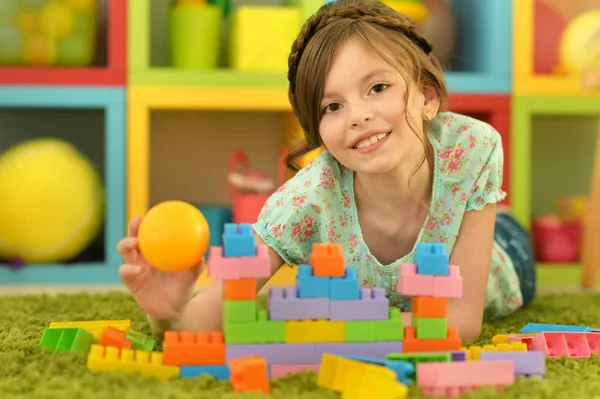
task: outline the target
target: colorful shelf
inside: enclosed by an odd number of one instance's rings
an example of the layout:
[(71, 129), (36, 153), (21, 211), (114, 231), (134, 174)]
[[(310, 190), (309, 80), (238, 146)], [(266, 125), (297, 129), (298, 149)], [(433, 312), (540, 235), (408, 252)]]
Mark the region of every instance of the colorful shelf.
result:
[(40, 87), (0, 86), (0, 108), (25, 108), (100, 109), (104, 110), (105, 140), (105, 183), (106, 197), (104, 236), (105, 257), (103, 262), (97, 263), (63, 264), (31, 265), (17, 270), (8, 268), (4, 265), (0, 266), (0, 285), (30, 284), (113, 283), (120, 281), (117, 268), (122, 262), (116, 250), (116, 245), (125, 233), (125, 176), (123, 172), (125, 168), (125, 95), (124, 89), (87, 87)]

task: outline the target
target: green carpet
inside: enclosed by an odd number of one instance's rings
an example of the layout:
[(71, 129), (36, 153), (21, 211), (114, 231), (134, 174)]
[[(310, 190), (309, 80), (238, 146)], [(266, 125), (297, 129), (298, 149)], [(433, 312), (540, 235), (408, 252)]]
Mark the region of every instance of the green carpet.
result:
[[(93, 374), (86, 369), (86, 355), (67, 353), (43, 353), (37, 348), (44, 328), (52, 321), (126, 319), (132, 319), (132, 329), (149, 333), (149, 328), (144, 316), (129, 297), (120, 292), (100, 295), (26, 296), (0, 297), (0, 398), (60, 398), (111, 399), (170, 398), (263, 398), (262, 394), (239, 394), (232, 392), (229, 382), (218, 382), (208, 377), (161, 382), (132, 375), (113, 373)], [(502, 391), (502, 397), (519, 398), (600, 398), (600, 356), (589, 359), (548, 359), (546, 380), (542, 381), (523, 379)], [(492, 336), (498, 333), (515, 332), (527, 322), (600, 326), (600, 314), (598, 310), (600, 295), (582, 294), (538, 298), (530, 307), (507, 319), (486, 324), (480, 343), (490, 343)], [(315, 387), (316, 375), (310, 371), (298, 375), (273, 380), (271, 398), (309, 398), (313, 399), (336, 398), (337, 394)], [(491, 389), (483, 388), (462, 397), (469, 398), (483, 398), (496, 397)], [(418, 389), (412, 387), (410, 397), (421, 397)]]

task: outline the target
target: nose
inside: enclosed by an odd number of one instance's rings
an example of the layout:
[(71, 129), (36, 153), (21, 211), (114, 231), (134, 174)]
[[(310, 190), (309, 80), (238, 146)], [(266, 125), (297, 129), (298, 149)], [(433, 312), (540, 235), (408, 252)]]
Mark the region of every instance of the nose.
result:
[(351, 127), (354, 128), (364, 126), (364, 124), (372, 120), (373, 116), (372, 111), (368, 105), (363, 102), (357, 102), (351, 106)]

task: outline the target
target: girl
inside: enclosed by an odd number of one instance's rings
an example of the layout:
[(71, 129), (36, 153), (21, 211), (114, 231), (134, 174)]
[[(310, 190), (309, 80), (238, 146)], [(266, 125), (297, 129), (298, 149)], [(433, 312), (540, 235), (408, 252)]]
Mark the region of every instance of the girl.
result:
[[(443, 111), (447, 94), (442, 71), (432, 54), (432, 45), (417, 32), (409, 19), (376, 1), (342, 0), (324, 6), (307, 22), (293, 45), (289, 60), (289, 96), (294, 111), (305, 133), (306, 144), (288, 155), (287, 164), (294, 169), (297, 157), (323, 145), (326, 150), (309, 165), (302, 169), (267, 201), (255, 226), (258, 244), (269, 245), (273, 274), (284, 264), (307, 264), (313, 242), (342, 243), (347, 266), (355, 268), (362, 287), (378, 286), (386, 288), (391, 304), (409, 312), (409, 302), (394, 291), (397, 275), (401, 263), (412, 262), (416, 242), (443, 242), (450, 256), (450, 263), (460, 267), (464, 285), (464, 297), (449, 302), (449, 324), (457, 327), (462, 340), (476, 340), (480, 333), (483, 319), (505, 315), (523, 306), (524, 291), (532, 297), (533, 263), (525, 232), (506, 214), (498, 215), (502, 223), (495, 241), (496, 203), (507, 195), (501, 190), (503, 159), (501, 137), (491, 126), (466, 116)], [(221, 330), (222, 285), (216, 281), (191, 300), (192, 288), (203, 266), (177, 273), (164, 273), (152, 267), (139, 253), (137, 241), (138, 218), (131, 223), (129, 236), (121, 241), (118, 248), (125, 262), (120, 269), (121, 277), (140, 307), (147, 313), (153, 329), (158, 334), (166, 329), (191, 330)]]

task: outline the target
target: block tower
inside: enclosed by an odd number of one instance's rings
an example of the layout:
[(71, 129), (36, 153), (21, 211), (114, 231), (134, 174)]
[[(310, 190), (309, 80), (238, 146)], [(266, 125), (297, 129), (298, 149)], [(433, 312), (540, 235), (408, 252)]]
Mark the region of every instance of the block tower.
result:
[(226, 225), (224, 237), (224, 248), (211, 247), (209, 262), (209, 278), (224, 280), (224, 334), (227, 361), (247, 356), (260, 356), (269, 364), (271, 377), (300, 369), (317, 369), (324, 353), (346, 356), (360, 356), (385, 359), (388, 353), (402, 352), (404, 331), (399, 308), (390, 308), (384, 290), (380, 288), (361, 288), (354, 269), (346, 267), (341, 244), (314, 244), (308, 264), (299, 264), (296, 285), (281, 287), (271, 287), (265, 306), (256, 305), (256, 278), (270, 277), (270, 263), (267, 246), (255, 246), (249, 225)]
[(448, 326), (448, 299), (462, 297), (462, 279), (457, 266), (449, 265), (449, 258), (445, 251), (445, 246), (441, 244), (418, 243), (414, 257), (414, 263), (406, 263), (402, 265), (398, 275), (397, 292), (403, 295), (412, 297), (412, 327), (405, 329), (403, 352), (446, 351), (460, 351), (461, 343), (456, 327)]

